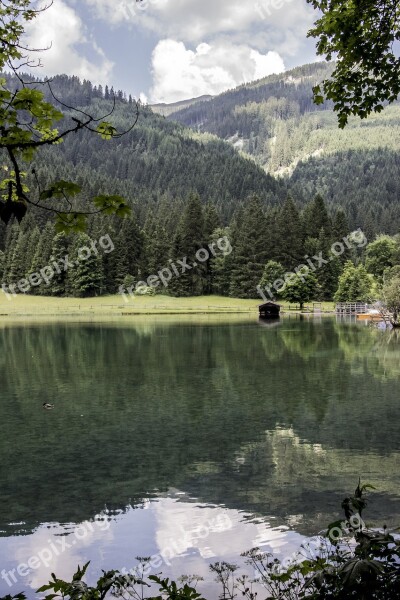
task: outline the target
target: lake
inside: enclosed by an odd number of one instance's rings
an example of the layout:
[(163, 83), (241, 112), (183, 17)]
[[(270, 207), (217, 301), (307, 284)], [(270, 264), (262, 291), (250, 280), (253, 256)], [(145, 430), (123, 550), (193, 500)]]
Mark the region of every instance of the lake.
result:
[[(134, 567), (136, 556), (153, 556), (153, 571), (176, 577), (186, 572), (202, 575), (211, 581), (207, 565), (220, 559), (240, 563), (240, 553), (257, 545), (282, 557), (290, 555), (303, 541), (340, 516), (340, 501), (357, 486), (358, 476), (378, 489), (372, 496), (367, 516), (372, 524), (397, 524), (400, 513), (400, 337), (397, 333), (327, 318), (320, 320), (287, 319), (264, 325), (251, 318), (145, 318), (106, 323), (9, 323), (0, 327), (0, 505), (0, 596), (25, 590), (29, 596), (55, 572), (59, 577), (71, 577), (77, 565), (92, 560), (87, 578), (92, 582), (102, 569)], [(53, 411), (42, 410), (43, 402), (55, 403)], [(201, 590), (211, 591), (212, 584), (204, 584)]]

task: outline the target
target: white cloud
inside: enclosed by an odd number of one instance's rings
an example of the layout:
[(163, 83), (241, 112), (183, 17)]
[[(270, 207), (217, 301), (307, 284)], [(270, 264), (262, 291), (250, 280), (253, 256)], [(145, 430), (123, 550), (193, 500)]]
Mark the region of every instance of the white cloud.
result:
[(246, 82), (261, 78), (270, 74), (283, 72), (285, 67), (282, 59), (278, 53), (272, 51), (263, 54), (247, 45), (233, 44), (228, 41), (223, 40), (210, 44), (203, 43), (197, 46), (195, 51), (186, 48), (185, 44), (171, 39), (164, 39), (159, 42), (154, 50), (152, 59), (153, 77), (153, 86), (150, 93), (152, 102), (173, 102), (206, 94), (215, 95)]
[[(37, 18), (26, 26), (27, 41), (31, 48), (50, 48), (44, 52), (40, 54), (43, 66), (43, 72), (47, 75), (51, 75), (63, 73), (69, 75), (74, 75), (91, 80), (94, 83), (108, 83), (113, 66), (113, 62), (109, 61), (93, 39), (87, 37), (83, 23), (77, 13), (62, 0), (55, 0), (54, 4)], [(94, 60), (88, 59), (83, 55), (89, 51)], [(39, 75), (36, 69), (34, 74)], [(38, 55), (32, 57), (37, 58)]]
[[(143, 0), (139, 3), (134, 0), (85, 0), (93, 9), (96, 16), (115, 24), (133, 23), (156, 32), (165, 37), (182, 40), (186, 42), (197, 43), (221, 34), (233, 35), (251, 33), (260, 30), (264, 33), (263, 38), (266, 47), (274, 47), (270, 42), (272, 38), (279, 39), (283, 47), (286, 39), (290, 40), (290, 46), (297, 40), (296, 47), (298, 48), (304, 43), (307, 31), (315, 18), (315, 12), (306, 0)], [(293, 54), (293, 48), (289, 47), (288, 51)]]

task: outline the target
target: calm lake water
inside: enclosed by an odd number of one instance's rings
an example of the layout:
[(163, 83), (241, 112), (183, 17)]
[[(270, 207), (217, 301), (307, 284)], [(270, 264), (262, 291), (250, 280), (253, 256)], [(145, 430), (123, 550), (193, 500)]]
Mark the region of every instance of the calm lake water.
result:
[[(283, 319), (280, 323), (265, 327), (252, 320), (233, 319), (229, 322), (217, 318), (171, 321), (147, 319), (118, 323), (61, 323), (5, 325), (0, 330), (0, 570), (16, 572), (0, 578), (0, 596), (26, 590), (30, 595), (54, 573), (69, 578), (77, 565), (92, 560), (88, 580), (92, 581), (102, 568), (132, 568), (137, 556), (153, 556), (154, 571), (177, 577), (186, 572), (208, 577), (208, 564), (219, 559), (240, 562), (240, 553), (257, 545), (282, 557), (294, 551), (304, 538), (321, 530), (340, 515), (340, 500), (355, 488), (359, 476), (379, 490), (372, 496), (368, 515), (371, 522), (400, 524), (400, 338), (397, 333), (326, 319), (320, 322)], [(43, 402), (56, 403), (53, 411), (42, 410)]]

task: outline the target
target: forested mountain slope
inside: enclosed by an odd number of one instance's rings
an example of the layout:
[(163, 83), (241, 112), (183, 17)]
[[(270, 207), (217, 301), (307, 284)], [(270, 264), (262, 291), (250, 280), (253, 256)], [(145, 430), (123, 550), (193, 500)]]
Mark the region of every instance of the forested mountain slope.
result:
[[(52, 212), (32, 208), (21, 223), (0, 224), (0, 278), (6, 286), (14, 285), (33, 273), (37, 273), (54, 258), (61, 259), (68, 254), (76, 256), (79, 249), (107, 234), (112, 240), (115, 251), (94, 256), (76, 269), (60, 273), (49, 282), (30, 289), (31, 293), (47, 295), (93, 295), (116, 292), (122, 284), (145, 279), (167, 266), (169, 259), (176, 260), (190, 255), (195, 243), (197, 249), (207, 247), (213, 232), (230, 223), (237, 209), (256, 194), (264, 208), (279, 205), (287, 195), (286, 185), (265, 173), (253, 160), (241, 156), (228, 144), (209, 134), (198, 134), (190, 129), (155, 114), (148, 107), (140, 106), (138, 122), (131, 132), (119, 138), (108, 141), (89, 131), (74, 133), (61, 144), (41, 148), (33, 163), (28, 165), (26, 183), (33, 199), (37, 199), (40, 190), (60, 179), (79, 183), (83, 191), (77, 199), (77, 209), (90, 210), (87, 200), (101, 193), (123, 195), (132, 207), (132, 217), (125, 220), (103, 215), (94, 216), (89, 219), (87, 235), (67, 236), (55, 233)], [(59, 124), (62, 131), (74, 115), (71, 106), (98, 117), (107, 115), (115, 107), (110, 121), (120, 131), (128, 131), (136, 115), (134, 102), (119, 91), (94, 87), (87, 81), (81, 83), (77, 77), (57, 76), (52, 82), (53, 95), (61, 100), (66, 122)], [(177, 286), (173, 291), (176, 295), (189, 295), (211, 290), (210, 273), (199, 269), (197, 277), (188, 278), (186, 288)], [(226, 231), (221, 229), (216, 240), (226, 235)], [(55, 102), (48, 91), (48, 100)], [(228, 284), (222, 289), (228, 293)]]
[[(274, 173), (291, 164), (295, 157), (296, 151), (309, 135), (310, 130), (318, 130), (321, 126), (320, 120), (328, 107), (316, 106), (312, 100), (312, 87), (330, 73), (332, 67), (323, 62), (297, 68), (284, 74), (270, 76), (252, 83), (243, 85), (207, 101), (200, 101), (171, 114), (170, 118), (199, 131), (207, 131), (227, 140), (237, 148), (251, 155), (268, 171)], [(296, 130), (311, 113), (315, 119), (307, 124), (307, 134), (302, 126), (300, 134)], [(333, 124), (335, 118), (330, 110)]]
[(198, 102), (173, 114), (169, 118), (191, 127), (196, 131), (212, 133), (229, 142), (238, 150), (251, 157), (270, 174), (283, 177), (299, 202), (307, 201), (318, 191), (331, 206), (343, 206), (353, 226), (360, 226), (372, 233), (383, 231), (396, 234), (400, 225), (399, 195), (400, 105), (396, 104), (386, 108), (381, 114), (372, 116), (366, 120), (351, 119), (345, 130), (338, 130), (337, 119), (330, 103), (320, 106), (312, 103), (312, 87), (330, 74), (332, 67), (324, 62), (300, 67), (281, 75), (275, 75), (230, 91), (206, 102)]
[[(42, 187), (55, 178), (80, 181), (87, 195), (101, 192), (124, 195), (135, 208), (137, 216), (143, 221), (146, 217), (147, 207), (157, 205), (162, 199), (178, 203), (192, 192), (198, 193), (204, 203), (210, 202), (216, 205), (224, 217), (228, 219), (239, 202), (256, 193), (264, 200), (273, 204), (285, 197), (285, 186), (270, 177), (252, 161), (237, 154), (231, 147), (214, 136), (197, 134), (190, 129), (155, 114), (147, 106), (140, 105), (138, 123), (131, 132), (119, 139), (107, 141), (85, 130), (67, 138), (63, 144), (42, 149), (34, 163)], [(123, 92), (93, 87), (87, 80), (81, 83), (77, 77), (57, 76), (52, 83), (53, 94), (66, 105), (77, 107), (97, 116), (104, 115), (110, 112), (115, 97), (115, 109), (110, 121), (121, 131), (127, 131), (135, 118), (135, 105), (124, 97)], [(62, 107), (68, 119), (69, 111)], [(48, 99), (54, 103), (50, 95)]]

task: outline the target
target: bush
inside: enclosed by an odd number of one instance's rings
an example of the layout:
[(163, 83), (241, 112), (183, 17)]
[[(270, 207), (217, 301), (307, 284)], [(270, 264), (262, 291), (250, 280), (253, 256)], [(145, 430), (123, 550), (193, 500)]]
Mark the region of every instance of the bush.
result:
[(154, 287), (144, 286), (137, 286), (135, 290), (135, 295), (140, 296), (153, 296), (157, 293)]

